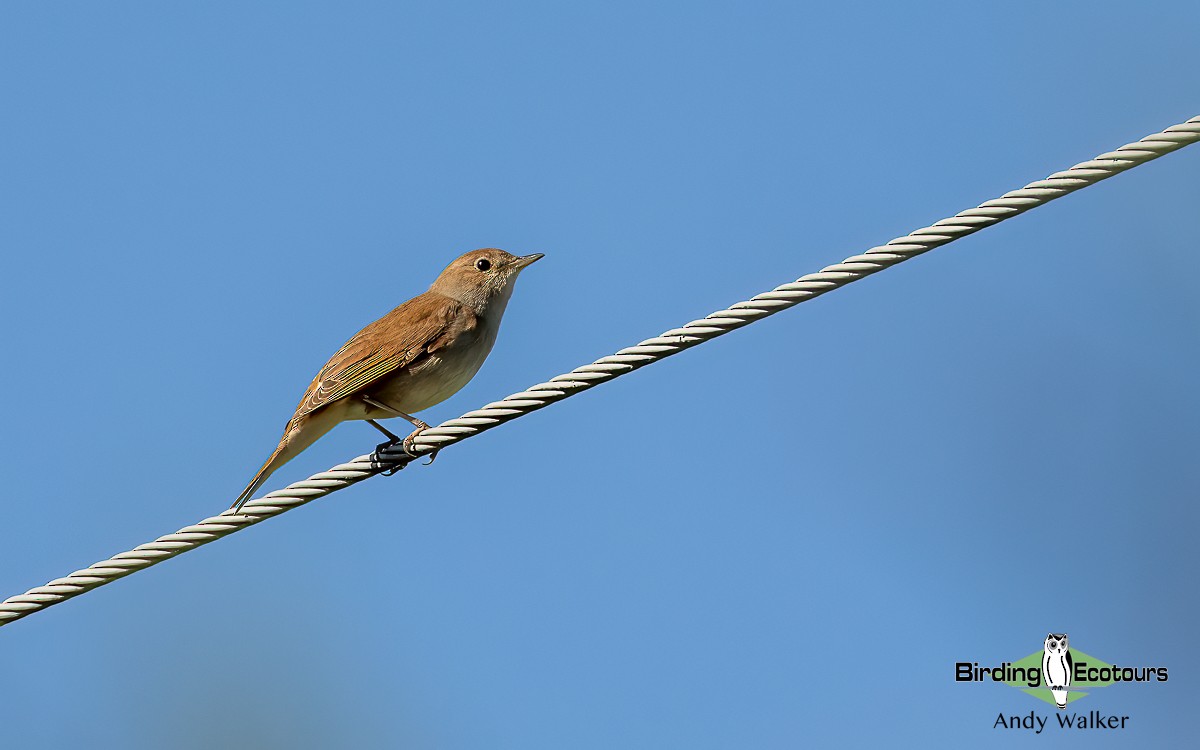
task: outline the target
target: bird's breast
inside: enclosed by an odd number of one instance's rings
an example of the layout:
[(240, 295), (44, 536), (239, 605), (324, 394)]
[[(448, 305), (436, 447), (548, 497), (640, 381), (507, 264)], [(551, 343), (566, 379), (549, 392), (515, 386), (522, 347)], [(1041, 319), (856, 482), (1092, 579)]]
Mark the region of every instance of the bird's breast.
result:
[(478, 331), (479, 335), (463, 335), (464, 340), (426, 355), (382, 380), (372, 391), (378, 399), (407, 413), (412, 414), (431, 407), (449, 398), (463, 388), (479, 370), (490, 352), (496, 336), (486, 331)]

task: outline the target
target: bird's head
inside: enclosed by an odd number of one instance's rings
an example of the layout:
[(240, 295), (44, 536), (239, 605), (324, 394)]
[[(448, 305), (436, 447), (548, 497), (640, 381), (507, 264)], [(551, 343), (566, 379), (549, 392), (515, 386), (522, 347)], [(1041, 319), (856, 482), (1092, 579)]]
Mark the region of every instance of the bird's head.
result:
[(522, 269), (543, 257), (540, 253), (523, 256), (515, 256), (497, 248), (486, 248), (469, 252), (457, 258), (444, 269), (431, 287), (431, 291), (453, 298), (471, 307), (479, 314), (495, 311), (502, 312), (510, 297), (517, 277)]

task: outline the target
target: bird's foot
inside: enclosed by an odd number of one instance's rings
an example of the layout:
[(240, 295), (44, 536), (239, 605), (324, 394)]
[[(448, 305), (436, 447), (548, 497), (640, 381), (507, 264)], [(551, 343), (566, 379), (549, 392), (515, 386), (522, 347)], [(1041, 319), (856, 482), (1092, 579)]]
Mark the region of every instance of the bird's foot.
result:
[[(401, 446), (406, 453), (414, 458), (418, 458), (421, 454), (415, 453), (414, 439), (426, 430), (430, 429), (429, 425), (419, 420), (415, 420), (413, 424), (417, 427), (413, 432), (402, 441)], [(428, 454), (430, 460), (424, 465), (431, 465), (435, 460), (439, 450), (437, 449)]]
[[(377, 457), (384, 451), (394, 448), (398, 445), (403, 448), (403, 441), (399, 438), (378, 444), (375, 450), (375, 456)], [(392, 476), (407, 466), (407, 462), (395, 464), (380, 473), (384, 476)], [(409, 452), (405, 448), (405, 453)]]

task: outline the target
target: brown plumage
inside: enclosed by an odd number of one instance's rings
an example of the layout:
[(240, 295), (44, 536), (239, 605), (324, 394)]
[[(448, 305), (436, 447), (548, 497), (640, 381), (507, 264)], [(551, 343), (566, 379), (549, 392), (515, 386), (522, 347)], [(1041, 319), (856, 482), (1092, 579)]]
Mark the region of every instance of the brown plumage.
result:
[(355, 334), (321, 369), (307, 389), (275, 450), (232, 506), (238, 510), (272, 474), (343, 420), (366, 420), (394, 440), (395, 436), (373, 420), (400, 416), (411, 422), (417, 429), (404, 441), (405, 447), (427, 425), (411, 415), (447, 399), (463, 387), (479, 369), (495, 342), (500, 322), (520, 270), (542, 257), (538, 254), (518, 257), (492, 247), (466, 253), (448, 265), (428, 291), (406, 302)]

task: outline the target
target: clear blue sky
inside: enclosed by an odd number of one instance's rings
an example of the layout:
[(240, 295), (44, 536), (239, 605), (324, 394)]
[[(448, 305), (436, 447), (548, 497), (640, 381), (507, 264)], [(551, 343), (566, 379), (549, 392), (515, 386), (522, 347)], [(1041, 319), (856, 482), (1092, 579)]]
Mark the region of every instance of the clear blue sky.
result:
[[(1047, 706), (1005, 686), (954, 684), (953, 662), (1014, 660), (1040, 648), (1047, 631), (1068, 632), (1074, 647), (1118, 665), (1167, 665), (1168, 684), (1106, 687), (1076, 705), (1132, 717), (1125, 732), (1055, 734), (1054, 741), (1162, 744), (1194, 736), (1200, 413), (1200, 147), (1195, 147), (446, 451), (436, 463), (362, 485), (0, 630), (5, 746), (49, 748), (781, 748), (902, 744), (1011, 747), (1017, 738), (992, 727), (997, 713), (1048, 713)], [(1198, 5), (1173, 1), (1147, 12), (1123, 3), (890, 4), (708, 3), (8, 3), (0, 7), (0, 323), (5, 351), (0, 596), (12, 595), (224, 509), (262, 461), (315, 370), (358, 328), (425, 288), (451, 257), (480, 245), (548, 256), (523, 275), (493, 355), (467, 389), (421, 416), (438, 422), (1196, 114)], [(370, 450), (379, 439), (367, 424), (345, 424), (271, 479), (271, 489)]]

